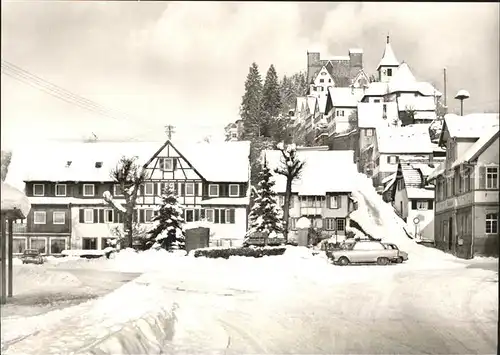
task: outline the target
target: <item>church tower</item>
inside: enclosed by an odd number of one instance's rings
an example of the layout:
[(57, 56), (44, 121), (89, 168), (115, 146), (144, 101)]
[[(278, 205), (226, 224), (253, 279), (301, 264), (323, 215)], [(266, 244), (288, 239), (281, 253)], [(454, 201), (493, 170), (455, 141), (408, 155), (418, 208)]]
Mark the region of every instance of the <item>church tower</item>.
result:
[(395, 56), (390, 43), (390, 38), (391, 37), (387, 36), (386, 46), (381, 60), (379, 64), (377, 69), (379, 77), (379, 82), (389, 82), (392, 77), (399, 66), (399, 63)]

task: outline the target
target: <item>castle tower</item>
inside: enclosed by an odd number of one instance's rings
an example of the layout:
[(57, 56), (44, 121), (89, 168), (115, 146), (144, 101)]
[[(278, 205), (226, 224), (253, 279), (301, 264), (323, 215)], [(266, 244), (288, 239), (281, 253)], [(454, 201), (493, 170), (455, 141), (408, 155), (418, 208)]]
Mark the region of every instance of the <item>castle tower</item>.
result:
[(386, 46), (381, 60), (379, 64), (377, 69), (379, 76), (379, 80), (382, 82), (388, 82), (394, 74), (399, 65), (399, 63), (395, 56), (390, 43), (390, 38), (391, 37), (387, 36)]

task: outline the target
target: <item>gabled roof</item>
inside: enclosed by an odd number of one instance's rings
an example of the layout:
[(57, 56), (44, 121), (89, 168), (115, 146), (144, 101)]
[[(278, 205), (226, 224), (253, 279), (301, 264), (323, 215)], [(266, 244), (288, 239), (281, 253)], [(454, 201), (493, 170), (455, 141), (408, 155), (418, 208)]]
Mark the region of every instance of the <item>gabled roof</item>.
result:
[[(396, 102), (378, 103), (363, 103), (359, 102), (357, 108), (358, 106), (358, 128), (377, 128), (383, 126), (388, 127), (392, 126), (392, 122), (399, 120), (398, 115), (397, 104)], [(386, 108), (386, 114), (384, 118), (384, 104)]]
[(417, 80), (413, 74), (409, 66), (406, 62), (403, 62), (397, 69), (388, 84), (388, 90), (390, 93), (403, 92), (418, 92), (425, 96), (434, 96), (439, 97), (443, 95), (431, 84), (427, 82), (422, 82)]
[(423, 153), (421, 154), (431, 153), (439, 147), (431, 142), (428, 128), (429, 124), (415, 124), (402, 127), (381, 128), (376, 131), (378, 151), (383, 154), (400, 154)]
[(377, 70), (382, 66), (391, 66), (389, 67), (399, 66), (399, 63), (394, 53), (391, 45), (390, 42), (389, 36), (387, 36), (387, 40), (384, 52), (381, 60), (378, 65)]
[(481, 137), (468, 149), (452, 163), (452, 168), (459, 165), (459, 164), (472, 162), (479, 157), (479, 155), (491, 145), (495, 140), (499, 138), (499, 125), (493, 127), (490, 132), (486, 133)]
[(407, 164), (403, 164), (399, 163), (399, 165), (398, 169), (400, 169), (403, 178), (407, 187), (410, 186), (421, 186), (423, 182), (422, 176), (421, 172), (417, 169), (413, 168), (411, 165)]
[(363, 90), (361, 89), (346, 87), (333, 87), (328, 89), (328, 96), (330, 97), (331, 103), (333, 107), (357, 107), (357, 105), (360, 101), (363, 95)]
[[(14, 185), (20, 188), (24, 188), (24, 181), (73, 181), (106, 182), (111, 181), (110, 170), (115, 167), (121, 156), (131, 157), (136, 156), (141, 165), (146, 163), (167, 143), (159, 142), (69, 143), (53, 142), (47, 142), (43, 145), (29, 146), (22, 146), (14, 149), (7, 179)], [(211, 143), (176, 143), (175, 147), (196, 170), (208, 181), (221, 182), (244, 182), (248, 181), (250, 142), (241, 141), (233, 142)], [(95, 166), (96, 162), (102, 162), (100, 169)], [(67, 168), (67, 162), (71, 162)]]
[(491, 132), (492, 128), (499, 125), (499, 121), (500, 115), (497, 113), (477, 113), (463, 116), (459, 116), (454, 114), (449, 114), (445, 115), (443, 128), (440, 135), (439, 142), (440, 145), (444, 143), (445, 136), (460, 138), (478, 138)]
[[(355, 176), (358, 174), (356, 165), (354, 162), (354, 152), (349, 150), (348, 151), (316, 150), (297, 150), (297, 158), (305, 162), (301, 178), (293, 183), (292, 188), (292, 192), (301, 195), (324, 195), (328, 192), (351, 192), (355, 187)], [(281, 154), (280, 150), (266, 150), (264, 153), (271, 170), (279, 166), (280, 162)], [(273, 178), (276, 183), (274, 190), (279, 193), (285, 192), (286, 184), (286, 180), (282, 175), (274, 174)], [(333, 170), (342, 172), (341, 174), (332, 172)]]
[(314, 115), (317, 111), (316, 109), (318, 108), (319, 111), (319, 107), (318, 106), (317, 108), (318, 102), (316, 96), (312, 95), (308, 95), (307, 98), (307, 105), (309, 110), (309, 114)]
[(363, 94), (363, 97), (373, 96), (376, 97), (381, 97), (387, 94), (388, 92), (388, 84), (383, 82), (373, 82), (369, 84), (369, 85), (365, 90)]
[[(361, 77), (365, 82), (366, 87), (368, 87), (370, 83), (369, 82), (369, 78), (367, 74), (365, 73), (363, 69), (360, 69), (356, 75), (353, 79), (353, 86)], [(363, 86), (358, 86), (361, 87)]]

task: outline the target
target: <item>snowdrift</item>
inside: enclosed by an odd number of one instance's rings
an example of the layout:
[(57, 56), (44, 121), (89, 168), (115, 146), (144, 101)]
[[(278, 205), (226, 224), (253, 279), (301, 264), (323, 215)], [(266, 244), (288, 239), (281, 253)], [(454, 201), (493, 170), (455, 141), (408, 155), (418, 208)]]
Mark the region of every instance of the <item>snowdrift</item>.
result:
[(409, 258), (410, 262), (417, 260), (424, 262), (442, 260), (457, 260), (454, 256), (445, 253), (439, 250), (420, 245), (406, 234), (405, 229), (407, 225), (395, 212), (391, 205), (383, 201), (382, 196), (378, 194), (372, 184), (372, 180), (363, 174), (357, 173), (356, 190), (353, 191), (353, 198), (357, 201), (358, 205), (357, 210), (352, 212), (350, 216), (355, 221), (368, 233), (376, 238), (381, 238), (383, 242), (390, 242), (396, 244), (401, 249), (409, 253)]

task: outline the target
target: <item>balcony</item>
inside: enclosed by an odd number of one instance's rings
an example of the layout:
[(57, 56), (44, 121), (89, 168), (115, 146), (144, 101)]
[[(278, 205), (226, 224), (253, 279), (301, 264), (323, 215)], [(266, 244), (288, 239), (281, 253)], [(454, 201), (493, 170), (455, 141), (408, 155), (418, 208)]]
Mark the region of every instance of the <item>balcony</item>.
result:
[(14, 223), (13, 226), (13, 233), (26, 233), (27, 231), (27, 224), (23, 223)]
[(301, 216), (321, 216), (322, 214), (322, 208), (320, 207), (301, 207), (300, 210)]

